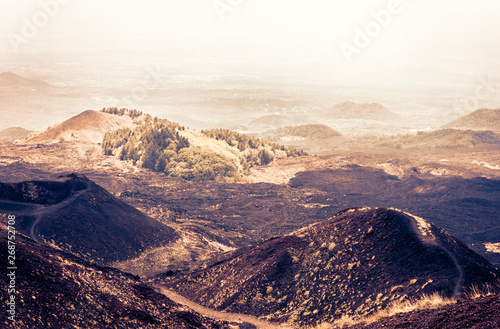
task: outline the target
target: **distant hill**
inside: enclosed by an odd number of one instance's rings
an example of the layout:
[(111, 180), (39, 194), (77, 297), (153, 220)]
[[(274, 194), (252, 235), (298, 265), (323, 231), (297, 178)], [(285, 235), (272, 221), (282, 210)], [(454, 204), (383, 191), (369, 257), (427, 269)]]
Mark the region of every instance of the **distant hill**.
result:
[(462, 117), (443, 126), (443, 128), (455, 128), (462, 129), (483, 130), (500, 131), (500, 109), (480, 109)]
[(130, 128), (134, 126), (132, 118), (125, 116), (119, 116), (91, 110), (88, 110), (52, 127), (28, 139), (31, 142), (47, 142), (64, 140), (65, 141), (84, 141), (96, 143), (101, 143), (106, 132), (116, 130), (122, 128)]
[(292, 119), (285, 115), (277, 114), (270, 115), (266, 115), (253, 120), (246, 126), (252, 130), (262, 130), (292, 125), (294, 123)]
[(496, 147), (500, 146), (500, 134), (490, 131), (480, 131), (451, 129), (442, 129), (430, 132), (420, 132), (415, 135), (411, 134), (386, 137), (375, 140), (360, 140), (360, 144), (366, 143), (379, 147), (412, 148), (472, 148), (478, 146), (491, 146)]
[[(15, 240), (16, 266), (15, 322), (8, 320), (7, 304), (0, 322), (4, 328), (87, 328), (91, 329), (112, 328), (130, 328), (134, 329), (153, 328), (171, 328), (188, 329), (201, 328), (223, 329), (230, 328), (229, 324), (207, 318), (174, 302), (132, 276), (114, 269), (94, 265), (70, 254), (35, 242), (22, 234), (18, 233)], [(0, 235), (7, 237), (7, 216), (1, 213)], [(0, 244), (0, 252), (7, 256), (9, 250), (6, 238), (2, 238)], [(0, 296), (5, 303), (11, 299), (7, 289), (1, 289)], [(4, 271), (0, 283), (6, 287), (10, 284), (9, 278)], [(1, 257), (0, 264), (6, 270), (10, 266), (7, 262), (7, 257)]]
[(28, 88), (37, 89), (45, 89), (51, 87), (48, 83), (40, 80), (32, 79), (25, 78), (11, 72), (2, 72), (0, 75), (0, 89), (30, 89)]
[(85, 258), (103, 264), (135, 257), (148, 248), (162, 246), (177, 239), (177, 235), (173, 229), (148, 217), (136, 209), (116, 199), (105, 190), (82, 175), (72, 174), (53, 181), (32, 181), (17, 183), (0, 183), (0, 212), (12, 213), (19, 216), (17, 229), (32, 237), (35, 241), (45, 241), (53, 244), (64, 250), (72, 252)]
[(316, 141), (341, 136), (339, 132), (325, 125), (321, 124), (305, 124), (307, 125), (290, 126), (269, 130), (263, 133), (262, 136), (267, 140), (274, 142), (284, 142), (304, 139)]
[(331, 108), (324, 111), (323, 115), (333, 119), (359, 119), (376, 120), (381, 121), (398, 119), (399, 115), (393, 112), (382, 105), (377, 103), (357, 103), (349, 101), (345, 101), (347, 102), (340, 103), (336, 105)]
[(304, 228), (282, 237), (270, 240), (210, 268), (167, 283), (173, 289), (181, 294), (210, 308), (265, 317), (272, 321), (285, 322), (306, 326), (335, 320), (343, 316), (365, 316), (377, 310), (386, 308), (394, 302), (406, 301), (437, 292), (446, 297), (457, 297), (470, 291), (472, 286), (495, 285), (500, 277), (500, 272), (489, 263), (443, 230), (418, 217), (400, 211), (381, 208), (348, 209), (321, 223)]
[(32, 133), (33, 133), (33, 131), (18, 127), (11, 127), (13, 128), (8, 128), (4, 130), (0, 131), (0, 143), (8, 143), (13, 142), (17, 140), (21, 140), (27, 137)]

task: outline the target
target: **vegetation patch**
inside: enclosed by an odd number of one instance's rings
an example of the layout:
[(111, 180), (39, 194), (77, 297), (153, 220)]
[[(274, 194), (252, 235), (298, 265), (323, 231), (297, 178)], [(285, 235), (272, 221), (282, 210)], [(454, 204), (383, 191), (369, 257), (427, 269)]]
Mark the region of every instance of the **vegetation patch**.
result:
[(106, 133), (102, 145), (105, 154), (115, 156), (122, 160), (131, 160), (135, 166), (163, 173), (169, 176), (178, 177), (188, 180), (213, 180), (224, 179), (239, 180), (246, 175), (251, 167), (270, 164), (274, 159), (306, 155), (303, 151), (267, 142), (263, 140), (228, 130), (220, 129), (207, 130), (200, 133), (164, 119), (159, 119), (135, 110), (108, 108), (101, 111), (117, 115), (126, 115), (131, 117), (137, 125), (133, 128), (126, 128)]

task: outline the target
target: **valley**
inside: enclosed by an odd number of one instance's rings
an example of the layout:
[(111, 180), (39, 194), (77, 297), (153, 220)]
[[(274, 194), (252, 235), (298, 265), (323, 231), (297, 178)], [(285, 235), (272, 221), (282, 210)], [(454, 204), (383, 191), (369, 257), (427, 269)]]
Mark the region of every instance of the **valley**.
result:
[[(40, 132), (31, 132), (27, 138), (0, 144), (0, 213), (18, 216), (18, 231), (29, 245), (42, 247), (87, 265), (105, 268), (113, 280), (131, 278), (184, 306), (197, 321), (195, 327), (246, 328), (326, 328), (350, 324), (354, 328), (401, 320), (395, 305), (423, 305), (404, 309), (412, 319), (421, 316), (417, 309), (463, 307), (466, 311), (489, 296), (498, 296), (500, 255), (494, 247), (500, 237), (500, 173), (498, 166), (498, 135), (494, 131), (451, 128), (381, 137), (365, 136), (346, 136), (326, 126), (311, 124), (273, 129), (249, 135), (222, 129), (213, 129), (200, 132), (141, 112), (110, 108), (99, 111), (86, 111)], [(171, 320), (155, 315), (139, 315), (152, 328)], [(360, 108), (391, 114), (388, 110), (372, 104)], [(101, 287), (87, 287), (99, 296)], [(302, 149), (321, 151), (307, 155)], [(468, 297), (481, 290), (476, 300)], [(352, 103), (346, 103), (335, 110), (340, 111)], [(178, 307), (170, 304), (169, 313)], [(36, 321), (30, 316), (22, 321)]]
[(500, 94), (499, 1), (408, 1), (386, 0), (333, 1), (197, 0), (169, 1), (28, 0), (0, 2), (0, 259), (1, 329), (500, 329)]

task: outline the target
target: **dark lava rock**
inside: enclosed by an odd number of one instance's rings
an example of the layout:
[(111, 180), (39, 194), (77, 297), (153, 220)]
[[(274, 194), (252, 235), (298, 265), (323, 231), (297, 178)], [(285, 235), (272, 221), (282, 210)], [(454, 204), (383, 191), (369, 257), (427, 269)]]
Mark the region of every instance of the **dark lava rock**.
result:
[(272, 321), (289, 322), (301, 325), (313, 325), (323, 322), (330, 322), (344, 315), (369, 315), (396, 302), (412, 299), (437, 292), (446, 297), (458, 297), (469, 291), (472, 286), (495, 285), (500, 277), (500, 272), (489, 263), (443, 230), (418, 217), (397, 210), (374, 208), (346, 210), (325, 221), (266, 242), (222, 263), (191, 275), (168, 282), (169, 286), (181, 294), (203, 305), (220, 310), (266, 317)]
[[(5, 307), (0, 314), (0, 325), (4, 328), (57, 328), (66, 328), (229, 328), (228, 324), (204, 317), (174, 302), (132, 276), (109, 268), (94, 265), (70, 254), (36, 242), (18, 232), (15, 239), (15, 264), (17, 268), (15, 272), (15, 322), (10, 322)], [(0, 254), (8, 255), (7, 239), (1, 238)], [(10, 279), (3, 271), (0, 281), (3, 287), (8, 287)], [(0, 290), (0, 295), (3, 301), (10, 300), (10, 294), (6, 288)], [(0, 260), (1, 269), (6, 269), (8, 265), (6, 256), (2, 256)], [(7, 228), (2, 224), (0, 227), (0, 235), (7, 237)], [(7, 216), (0, 215), (2, 223), (7, 223)]]
[(456, 303), (432, 310), (418, 310), (407, 313), (401, 313), (375, 322), (367, 325), (359, 325), (349, 326), (348, 329), (377, 329), (381, 328), (390, 329), (402, 328), (425, 329), (455, 329), (460, 328), (493, 329), (500, 328), (500, 294), (468, 300), (460, 300)]
[(0, 184), (0, 211), (7, 212), (18, 216), (18, 230), (30, 236), (37, 241), (45, 241), (90, 260), (103, 264), (135, 257), (147, 248), (163, 246), (177, 239), (178, 235), (173, 229), (145, 215), (136, 209), (115, 198), (105, 190), (82, 175), (72, 174), (63, 176), (54, 181), (34, 181), (11, 184)]

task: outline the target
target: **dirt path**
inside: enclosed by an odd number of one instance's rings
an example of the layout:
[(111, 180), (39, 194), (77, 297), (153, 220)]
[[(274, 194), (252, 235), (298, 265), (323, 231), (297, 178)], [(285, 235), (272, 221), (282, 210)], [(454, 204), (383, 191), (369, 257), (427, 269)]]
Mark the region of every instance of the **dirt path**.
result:
[(452, 260), (458, 272), (458, 276), (455, 284), (453, 298), (458, 299), (461, 297), (463, 291), (464, 277), (464, 270), (462, 266), (459, 262), (454, 253), (451, 252), (443, 243), (443, 242), (437, 239), (432, 232), (431, 225), (423, 219), (417, 216), (408, 213), (404, 213), (411, 217), (414, 221), (412, 224), (414, 231), (423, 243), (441, 248)]
[(247, 323), (251, 324), (255, 326), (259, 329), (293, 329), (289, 326), (274, 324), (257, 318), (252, 316), (241, 314), (222, 312), (210, 309), (196, 303), (160, 285), (155, 285), (158, 291), (170, 299), (177, 303), (188, 307), (204, 316), (214, 319), (219, 320), (230, 322), (241, 323)]
[(36, 216), (35, 220), (29, 229), (29, 236), (38, 243), (42, 243), (38, 237), (35, 233), (35, 228), (45, 214), (51, 213), (69, 204), (88, 190), (86, 189), (79, 191), (70, 197), (63, 201), (58, 203), (51, 206), (40, 206), (28, 214), (31, 216)]

